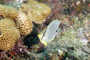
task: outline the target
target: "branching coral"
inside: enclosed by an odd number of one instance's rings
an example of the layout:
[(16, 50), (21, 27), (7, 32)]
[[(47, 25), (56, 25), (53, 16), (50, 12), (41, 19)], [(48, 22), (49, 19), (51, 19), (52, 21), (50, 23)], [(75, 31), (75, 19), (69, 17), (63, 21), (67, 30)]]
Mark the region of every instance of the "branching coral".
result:
[(7, 50), (11, 49), (12, 46), (14, 46), (15, 42), (19, 39), (20, 35), (20, 34), (19, 30), (15, 27), (15, 22), (13, 20), (6, 18), (5, 19), (1, 19), (0, 22), (0, 28), (1, 32), (0, 39), (0, 50)]

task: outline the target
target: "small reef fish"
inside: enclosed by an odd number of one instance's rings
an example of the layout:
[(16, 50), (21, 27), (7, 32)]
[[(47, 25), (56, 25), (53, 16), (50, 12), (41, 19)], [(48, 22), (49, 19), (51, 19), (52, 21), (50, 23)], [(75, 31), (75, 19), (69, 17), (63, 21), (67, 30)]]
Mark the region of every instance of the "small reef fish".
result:
[(55, 36), (57, 35), (60, 23), (60, 21), (59, 20), (55, 20), (51, 22), (43, 31), (38, 34), (38, 36), (41, 42), (45, 44), (46, 46), (47, 44), (48, 43), (54, 40)]

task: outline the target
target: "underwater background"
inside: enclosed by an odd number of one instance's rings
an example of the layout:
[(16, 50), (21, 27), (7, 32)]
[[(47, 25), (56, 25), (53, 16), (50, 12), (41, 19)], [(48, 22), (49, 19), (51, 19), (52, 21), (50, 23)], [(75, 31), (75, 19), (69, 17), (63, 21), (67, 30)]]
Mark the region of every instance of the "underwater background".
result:
[(88, 0), (0, 0), (0, 60), (90, 60), (90, 1)]

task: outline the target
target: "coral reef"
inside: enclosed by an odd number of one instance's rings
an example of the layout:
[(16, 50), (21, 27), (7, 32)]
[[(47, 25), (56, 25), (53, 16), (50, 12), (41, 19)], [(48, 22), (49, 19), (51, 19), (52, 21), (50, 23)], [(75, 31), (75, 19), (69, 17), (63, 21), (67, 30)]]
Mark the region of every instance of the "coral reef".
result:
[(29, 21), (28, 18), (25, 13), (24, 13), (20, 11), (19, 12), (17, 18), (15, 19), (17, 27), (20, 31), (21, 35), (24, 35), (25, 36), (29, 34), (32, 30), (33, 26), (32, 21)]
[(27, 17), (28, 15), (29, 20), (39, 24), (43, 23), (47, 18), (50, 14), (51, 12), (50, 6), (49, 8), (47, 5), (46, 5), (42, 3), (40, 3), (36, 1), (32, 0), (27, 0), (29, 1), (25, 4), (21, 4), (21, 7), (18, 9), (20, 10), (25, 13), (26, 13)]
[[(11, 6), (5, 5), (0, 5), (0, 16), (2, 16), (4, 18), (10, 18), (15, 20), (17, 27), (19, 30), (21, 34), (21, 35), (25, 36), (29, 34), (32, 30), (33, 25), (32, 22), (32, 21), (39, 24), (43, 23), (46, 19), (48, 15), (49, 17), (51, 10), (47, 5), (34, 1), (30, 1), (30, 3), (24, 4), (25, 3), (21, 4), (21, 8), (20, 6), (19, 11), (18, 9)], [(26, 12), (23, 11), (24, 9), (25, 11)], [(31, 4), (32, 3), (34, 4)], [(46, 8), (43, 8), (44, 7)]]
[(0, 15), (5, 18), (10, 18), (15, 19), (17, 17), (18, 13), (19, 13), (17, 9), (11, 6), (3, 5), (0, 4)]
[(11, 46), (14, 46), (16, 42), (20, 37), (20, 33), (18, 29), (17, 29), (13, 20), (6, 18), (5, 19), (1, 19), (0, 22), (0, 28), (1, 32), (0, 39), (0, 50), (9, 50), (13, 47)]
[(32, 22), (28, 20), (28, 17), (26, 16), (27, 15), (22, 12), (11, 6), (6, 6), (8, 5), (4, 6), (6, 5), (0, 5), (0, 9), (1, 7), (0, 11), (0, 15), (4, 18), (10, 18), (15, 20), (17, 27), (19, 30), (22, 36), (23, 34), (24, 36), (30, 33), (32, 29), (33, 25), (32, 27)]
[[(0, 17), (1, 21), (5, 19), (1, 19), (5, 16), (6, 17), (8, 17), (8, 19), (6, 18), (9, 23), (9, 24), (7, 22), (3, 24), (4, 23), (0, 23), (1, 24), (0, 26), (2, 29), (1, 28), (1, 33), (0, 37), (2, 37), (2, 32), (5, 31), (9, 31), (11, 30), (12, 26), (13, 26), (16, 27), (20, 30), (22, 34), (20, 35), (27, 35), (26, 37), (22, 37), (18, 40), (13, 48), (8, 51), (2, 53), (0, 49), (0, 60), (33, 60), (90, 60), (90, 27), (90, 1), (88, 0), (37, 0), (38, 2), (37, 2), (33, 0), (29, 0), (25, 3), (20, 3), (18, 9), (17, 8), (18, 12), (17, 17), (13, 20), (15, 21), (11, 20), (14, 18), (11, 18), (5, 15), (1, 15), (0, 13)], [(32, 21), (35, 23), (42, 23), (43, 25), (39, 30), (41, 29), (41, 31), (50, 23), (51, 23), (52, 20), (56, 20), (56, 19), (60, 20), (61, 23), (58, 29), (59, 29), (57, 34), (55, 38), (52, 42), (48, 43), (47, 46), (46, 46), (40, 42), (37, 36), (38, 33), (31, 29), (32, 32), (29, 35), (28, 33), (30, 32), (28, 29), (31, 27), (32, 29), (33, 23), (32, 25)], [(9, 42), (9, 37), (10, 38), (13, 36), (9, 35), (8, 32), (3, 36), (8, 37), (8, 40)], [(46, 4), (52, 8), (50, 9), (48, 10), (48, 6), (46, 9), (45, 6), (45, 5)], [(9, 25), (9, 28), (11, 28), (6, 30), (6, 28), (7, 28), (5, 24)], [(50, 14), (50, 10), (51, 10), (51, 14), (47, 19), (47, 14)], [(27, 23), (25, 22), (30, 22), (31, 26)], [(47, 20), (44, 22), (43, 18)], [(28, 30), (28, 32), (27, 34), (26, 32), (27, 32), (26, 30)], [(43, 2), (42, 3), (37, 3), (39, 2)], [(43, 3), (44, 3), (45, 3), (44, 5), (43, 7)], [(44, 11), (48, 11), (48, 12), (44, 12)], [(26, 27), (25, 29), (24, 31), (24, 27)], [(42, 15), (37, 15), (39, 14), (41, 14)], [(8, 20), (9, 18), (10, 22)], [(9, 36), (6, 36), (7, 34)], [(21, 0), (16, 0), (19, 1)], [(8, 10), (3, 10), (6, 11)], [(4, 28), (2, 27), (5, 26)], [(44, 32), (43, 35), (45, 34)], [(4, 4), (3, 6), (5, 6)], [(36, 15), (34, 15), (35, 13)], [(32, 20), (36, 20), (34, 21)], [(3, 26), (1, 26), (2, 24)], [(16, 36), (15, 34), (14, 36)], [(0, 41), (1, 43), (1, 39)], [(5, 30), (2, 30), (3, 29)], [(4, 39), (3, 40), (4, 42)], [(38, 46), (35, 46), (36, 45)]]
[[(44, 4), (36, 2), (37, 1), (33, 1), (29, 3), (32, 5), (30, 6), (28, 2), (27, 5), (28, 5), (27, 8), (28, 8), (27, 12), (31, 12), (27, 14), (25, 12), (21, 11), (14, 7), (9, 5), (1, 5), (0, 3), (0, 17), (3, 17), (1, 18), (0, 23), (1, 34), (0, 39), (0, 49), (3, 50), (7, 50), (11, 49), (12, 46), (14, 46), (16, 41), (20, 38), (20, 34), (24, 36), (28, 35), (32, 30), (33, 29), (33, 25), (32, 21), (33, 21), (40, 24), (41, 22), (42, 24), (47, 17), (48, 16), (50, 15), (50, 11), (51, 12), (49, 7)], [(44, 6), (40, 7), (42, 9), (39, 9), (39, 7), (37, 8), (36, 9), (37, 5), (39, 6), (43, 5)], [(31, 3), (34, 2), (34, 5), (32, 4)], [(38, 15), (39, 12), (40, 15)], [(5, 18), (5, 19), (1, 19), (3, 18)], [(34, 6), (35, 4), (36, 6)], [(43, 8), (44, 7), (46, 8)]]

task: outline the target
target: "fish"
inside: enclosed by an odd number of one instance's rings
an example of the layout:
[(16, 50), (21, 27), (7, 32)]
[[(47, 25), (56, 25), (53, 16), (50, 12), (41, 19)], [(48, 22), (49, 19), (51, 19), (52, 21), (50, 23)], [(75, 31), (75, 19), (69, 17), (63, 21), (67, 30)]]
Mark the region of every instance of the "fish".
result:
[(49, 43), (53, 41), (58, 32), (60, 24), (60, 21), (59, 20), (55, 20), (53, 21), (42, 31), (38, 34), (38, 36), (40, 40), (43, 44), (47, 45), (47, 43)]

